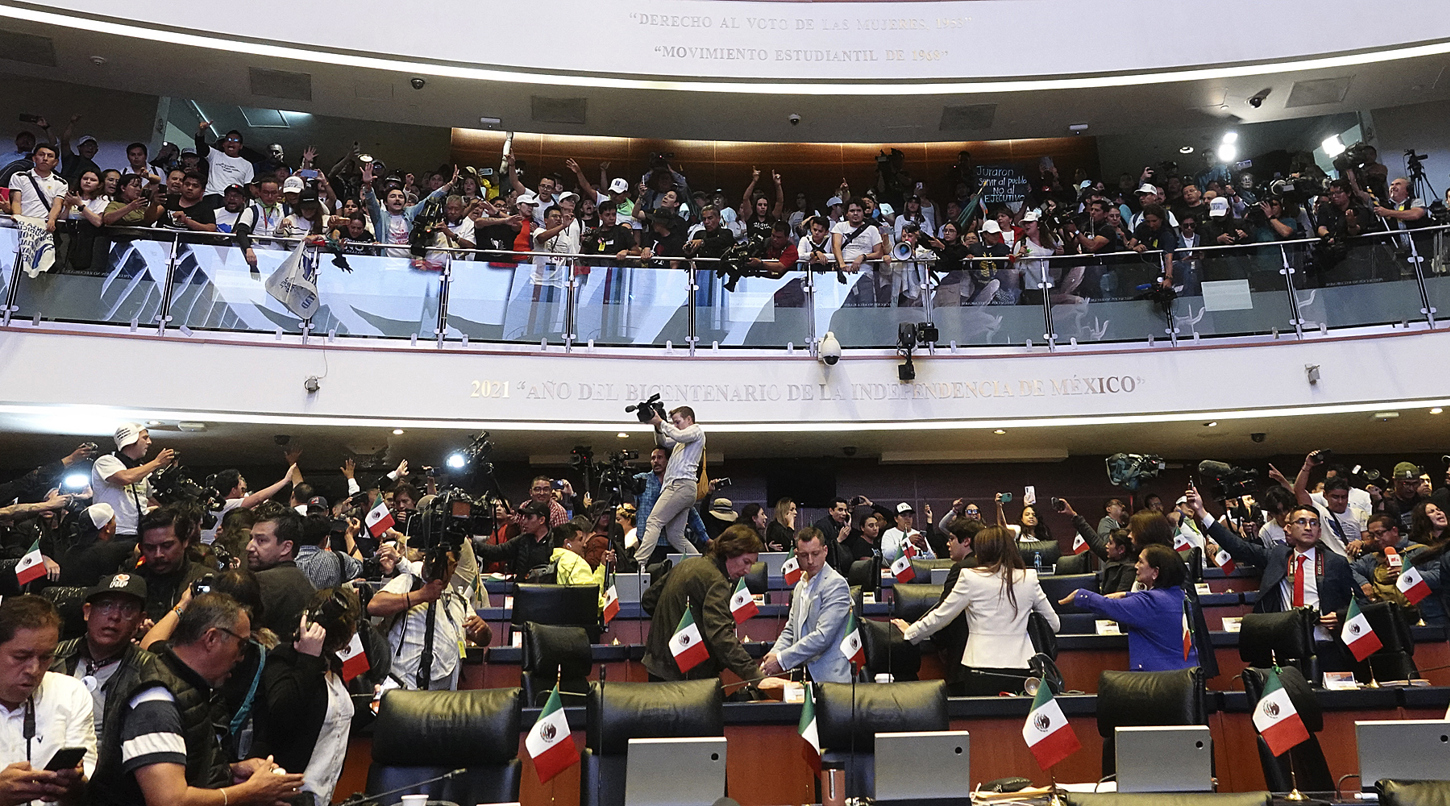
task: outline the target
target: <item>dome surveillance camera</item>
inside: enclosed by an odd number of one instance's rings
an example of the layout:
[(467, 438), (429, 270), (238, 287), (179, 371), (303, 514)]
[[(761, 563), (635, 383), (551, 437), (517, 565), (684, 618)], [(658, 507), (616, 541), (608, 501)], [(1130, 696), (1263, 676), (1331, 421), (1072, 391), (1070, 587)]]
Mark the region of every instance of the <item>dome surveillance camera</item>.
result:
[(1250, 98), (1248, 102), (1252, 108), (1260, 108), (1264, 102), (1264, 97), (1257, 95)]
[(854, 457), (857, 452), (857, 448), (854, 446), (845, 446), (842, 448), (843, 454), (847, 457)]
[(1255, 432), (1250, 435), (1252, 441), (1256, 443), (1261, 443), (1265, 442), (1267, 434), (1263, 432)]
[(799, 124), (801, 121), (801, 115), (792, 113), (788, 116), (788, 120), (790, 124), (794, 126)]
[(426, 85), (426, 79), (419, 77), (415, 77), (410, 80), (411, 86), (416, 90), (420, 90)]
[(832, 332), (827, 332), (824, 337), (820, 342), (818, 348), (818, 357), (820, 361), (829, 366), (833, 366), (839, 361), (842, 352), (841, 345)]

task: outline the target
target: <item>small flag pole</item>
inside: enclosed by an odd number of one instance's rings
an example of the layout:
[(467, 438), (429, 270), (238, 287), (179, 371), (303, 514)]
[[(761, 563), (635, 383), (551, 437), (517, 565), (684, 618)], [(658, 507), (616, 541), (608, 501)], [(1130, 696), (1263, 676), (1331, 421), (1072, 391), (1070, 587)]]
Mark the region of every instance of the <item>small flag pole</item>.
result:
[(1055, 765), (1049, 769), (1050, 785), (1050, 794), (1048, 802), (1048, 806), (1066, 806), (1066, 803), (1062, 796), (1055, 779)]
[(1297, 777), (1294, 763), (1293, 748), (1288, 751), (1291, 782), (1291, 792), (1284, 798), (1288, 801), (1293, 802), (1302, 802), (1307, 800), (1307, 797), (1297, 789)]

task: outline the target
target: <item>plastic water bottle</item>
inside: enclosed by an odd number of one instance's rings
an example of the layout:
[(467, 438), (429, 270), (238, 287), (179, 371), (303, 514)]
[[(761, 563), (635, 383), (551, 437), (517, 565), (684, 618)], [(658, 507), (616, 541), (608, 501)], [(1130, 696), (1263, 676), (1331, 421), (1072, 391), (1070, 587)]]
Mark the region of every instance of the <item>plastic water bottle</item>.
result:
[(1040, 550), (1034, 553), (1034, 568), (1037, 574), (1040, 576), (1042, 572), (1042, 556)]

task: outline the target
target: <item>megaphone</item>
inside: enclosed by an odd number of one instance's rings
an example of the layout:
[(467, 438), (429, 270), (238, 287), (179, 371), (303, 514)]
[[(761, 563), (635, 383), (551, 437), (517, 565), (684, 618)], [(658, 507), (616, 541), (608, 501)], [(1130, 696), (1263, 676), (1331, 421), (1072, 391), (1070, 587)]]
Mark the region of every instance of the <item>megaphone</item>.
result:
[(900, 261), (905, 261), (911, 258), (914, 250), (912, 244), (903, 241), (896, 243), (892, 250), (892, 253), (895, 260)]

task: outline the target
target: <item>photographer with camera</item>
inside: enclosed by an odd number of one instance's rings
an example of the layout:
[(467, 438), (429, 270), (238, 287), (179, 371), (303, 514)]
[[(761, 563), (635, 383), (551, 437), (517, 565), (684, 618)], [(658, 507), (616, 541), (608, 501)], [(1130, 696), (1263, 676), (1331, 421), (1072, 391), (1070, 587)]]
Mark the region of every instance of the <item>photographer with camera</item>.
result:
[(661, 415), (663, 407), (656, 402), (650, 409), (651, 415), (648, 422), (655, 427), (657, 443), (671, 451), (662, 479), (661, 492), (649, 514), (635, 554), (636, 561), (642, 566), (646, 565), (663, 535), (678, 552), (687, 555), (700, 554), (686, 539), (684, 534), (689, 513), (695, 511), (699, 473), (705, 450), (706, 438), (702, 428), (696, 424), (694, 410), (686, 405), (670, 410), (668, 423)]
[[(1374, 228), (1374, 220), (1369, 208), (1360, 201), (1349, 181), (1342, 179), (1331, 181), (1326, 195), (1320, 197), (1315, 213), (1317, 224), (1316, 234), (1322, 239), (1315, 249), (1315, 260), (1322, 272), (1333, 268), (1350, 256), (1350, 245), (1346, 240)], [(1359, 266), (1366, 261), (1356, 260), (1350, 268)], [(1345, 274), (1358, 276), (1350, 271)]]
[(139, 545), (140, 561), (134, 564), (128, 559), (117, 571), (136, 574), (145, 580), (147, 594), (146, 617), (153, 625), (180, 602), (187, 587), (211, 570), (188, 557), (188, 551), (199, 536), (198, 525), (189, 513), (177, 505), (167, 505), (147, 513), (141, 520)]
[(146, 511), (152, 493), (149, 478), (156, 471), (171, 466), (177, 454), (171, 449), (163, 449), (149, 462), (142, 462), (152, 443), (148, 428), (138, 423), (127, 423), (117, 428), (114, 437), (116, 452), (96, 458), (91, 471), (91, 488), (93, 492), (93, 503), (108, 503), (116, 514), (118, 539), (135, 540), (139, 533), (138, 526), (141, 515)]
[(1141, 253), (1149, 250), (1161, 251), (1163, 273), (1160, 282), (1162, 288), (1171, 289), (1174, 285), (1174, 254), (1179, 247), (1179, 238), (1175, 223), (1162, 206), (1156, 203), (1145, 204), (1140, 215), (1141, 222), (1135, 228), (1133, 234), (1133, 250)]
[[(470, 587), (478, 573), (473, 540), (463, 540), (458, 547), (438, 545), (428, 549), (420, 568), (418, 563), (397, 564), (403, 570), (372, 597), (367, 606), (368, 615), (384, 618), (392, 657), (390, 676), (405, 689), (440, 690), (456, 689), (461, 665), (461, 651), (467, 639), (479, 640), (487, 633), (488, 627), (470, 608)], [(431, 631), (433, 640), (425, 653), (426, 637)], [(504, 547), (482, 546), (486, 550)]]
[[(683, 253), (688, 257), (711, 258), (721, 258), (736, 241), (734, 233), (727, 228), (723, 227), (720, 212), (712, 206), (705, 206), (701, 212), (701, 222), (689, 229)], [(718, 268), (718, 264), (703, 264), (700, 268), (709, 270)]]
[[(672, 453), (665, 447), (656, 446), (649, 455), (650, 467), (648, 472), (636, 474), (634, 478), (639, 486), (636, 498), (637, 505), (635, 520), (637, 524), (647, 524), (651, 513), (655, 507), (665, 486), (665, 474)], [(691, 505), (687, 514), (687, 534), (694, 537), (693, 543), (703, 546), (709, 533), (697, 508)], [(665, 552), (664, 547), (658, 547), (653, 554), (659, 555)], [(644, 563), (645, 568), (657, 559), (647, 559)], [(642, 537), (643, 532), (642, 528), (635, 537)], [(638, 539), (634, 545), (638, 549)]]

